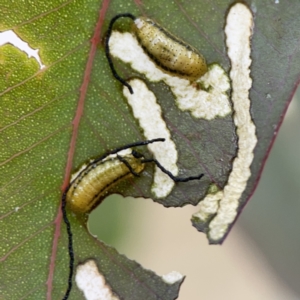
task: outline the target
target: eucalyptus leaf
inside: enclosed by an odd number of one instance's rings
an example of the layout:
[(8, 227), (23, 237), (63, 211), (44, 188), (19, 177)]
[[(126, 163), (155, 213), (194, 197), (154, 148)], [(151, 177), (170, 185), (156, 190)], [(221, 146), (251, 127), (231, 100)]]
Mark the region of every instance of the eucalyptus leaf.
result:
[[(125, 2), (120, 0), (110, 1), (43, 1), (38, 3), (0, 0), (2, 15), (0, 25), (0, 32), (11, 30), (32, 49), (37, 49), (43, 68), (35, 57), (30, 57), (11, 43), (6, 43), (0, 47), (0, 139), (2, 146), (0, 152), (1, 183), (0, 190), (1, 253), (0, 278), (1, 296), (5, 299), (61, 299), (67, 287), (68, 269), (68, 240), (60, 208), (62, 191), (66, 188), (72, 172), (78, 170), (82, 164), (111, 150), (146, 138), (122, 93), (123, 86), (112, 76), (104, 51), (104, 39), (110, 19), (118, 13), (129, 12), (136, 16), (145, 15), (154, 19), (174, 34), (200, 51), (210, 66), (216, 64), (222, 67), (227, 74), (230, 70), (230, 62), (227, 55), (224, 28), (228, 11), (234, 2), (226, 0), (204, 1), (163, 1)], [(254, 24), (251, 53), (252, 60), (251, 73), (253, 84), (250, 92), (251, 104), (251, 115), (256, 128), (257, 143), (251, 168), (251, 176), (239, 201), (239, 213), (253, 193), (259, 179), (263, 166), (298, 82), (299, 72), (299, 20), (300, 3), (296, 0), (288, 2), (280, 1), (246, 1), (254, 16)], [(126, 79), (138, 78), (143, 80), (156, 97), (178, 153), (179, 175), (206, 174), (201, 180), (178, 183), (167, 197), (156, 199), (151, 191), (154, 165), (148, 164), (142, 176), (133, 180), (126, 180), (115, 186), (110, 193), (119, 193), (124, 196), (147, 197), (167, 207), (174, 206), (197, 205), (204, 196), (215, 188), (222, 189), (226, 185), (237, 150), (238, 138), (232, 114), (208, 120), (194, 117), (187, 111), (179, 110), (173, 93), (165, 82), (152, 82), (122, 61), (115, 59), (116, 70)], [(89, 234), (86, 225), (86, 218), (68, 213), (73, 233), (75, 261), (76, 266), (93, 258), (111, 291), (121, 299), (176, 299), (183, 277), (171, 283), (122, 255)], [(115, 25), (117, 31), (128, 32), (132, 31), (130, 19)], [(71, 299), (84, 299), (82, 293), (73, 281)], [(201, 231), (207, 231), (207, 225), (203, 226), (194, 221), (194, 226)], [(145, 147), (142, 153), (152, 156)]]

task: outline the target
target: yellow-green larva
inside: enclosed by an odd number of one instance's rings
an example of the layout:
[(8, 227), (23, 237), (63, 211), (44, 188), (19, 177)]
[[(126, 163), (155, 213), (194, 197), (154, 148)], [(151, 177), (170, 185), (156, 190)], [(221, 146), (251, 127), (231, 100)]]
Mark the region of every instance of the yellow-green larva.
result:
[(200, 180), (204, 174), (200, 174), (196, 176), (182, 177), (175, 176), (161, 165), (155, 158), (146, 158), (141, 154), (134, 150), (130, 153), (126, 153), (120, 151), (157, 142), (164, 142), (165, 138), (157, 138), (150, 140), (142, 141), (129, 144), (113, 150), (92, 161), (74, 176), (74, 178), (64, 192), (62, 196), (61, 208), (63, 219), (65, 223), (68, 236), (69, 268), (68, 285), (65, 293), (62, 299), (67, 300), (70, 295), (72, 287), (72, 279), (74, 271), (74, 261), (75, 261), (73, 245), (73, 235), (71, 229), (71, 224), (68, 218), (66, 206), (71, 210), (77, 214), (87, 214), (99, 204), (105, 197), (110, 188), (121, 181), (131, 176), (138, 176), (144, 169), (146, 163), (153, 163), (163, 172), (176, 182), (187, 182), (191, 180)]
[(144, 50), (157, 65), (160, 68), (171, 75), (178, 76), (189, 80), (194, 81), (206, 73), (208, 69), (205, 59), (195, 48), (187, 44), (169, 32), (160, 25), (147, 17), (139, 17), (134, 20), (134, 30), (137, 37)]
[(69, 208), (76, 213), (88, 213), (102, 201), (106, 195), (107, 191), (122, 180), (134, 176), (133, 171), (137, 174), (141, 173), (143, 170), (145, 165), (142, 161), (140, 157), (136, 157), (131, 154), (120, 157), (114, 157), (103, 160), (92, 162), (83, 169), (71, 183), (68, 191), (66, 195), (66, 201)]
[(105, 42), (105, 51), (108, 62), (114, 77), (129, 89), (130, 93), (133, 94), (133, 89), (125, 80), (118, 75), (114, 67), (110, 54), (109, 41), (111, 36), (114, 23), (120, 18), (124, 17), (131, 18), (134, 22), (134, 31), (142, 47), (147, 54), (161, 70), (171, 75), (187, 79), (191, 81), (195, 81), (202, 76), (208, 71), (207, 65), (205, 59), (199, 51), (173, 35), (157, 23), (150, 19), (145, 17), (141, 17), (137, 18), (133, 15), (129, 13), (122, 13), (124, 14), (119, 14), (112, 18), (109, 25)]

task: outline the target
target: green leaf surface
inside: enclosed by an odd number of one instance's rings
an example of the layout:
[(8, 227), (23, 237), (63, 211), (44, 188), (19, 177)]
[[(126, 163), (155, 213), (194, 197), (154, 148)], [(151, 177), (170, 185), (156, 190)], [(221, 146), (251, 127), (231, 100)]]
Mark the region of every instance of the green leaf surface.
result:
[[(0, 1), (1, 7), (5, 13), (1, 18), (0, 31), (12, 30), (33, 49), (38, 49), (42, 62), (47, 67), (41, 70), (37, 61), (10, 44), (0, 47), (0, 140), (2, 145), (0, 155), (1, 180), (0, 193), (1, 250), (0, 287), (2, 299), (62, 299), (67, 286), (68, 270), (68, 254), (67, 237), (60, 210), (61, 193), (67, 186), (71, 172), (79, 168), (83, 162), (103, 154), (114, 148), (145, 139), (141, 130), (121, 92), (122, 85), (112, 77), (104, 52), (103, 39), (110, 19), (117, 13), (125, 12), (152, 17), (174, 34), (200, 50), (209, 64), (218, 63), (228, 72), (231, 66), (226, 52), (224, 29), (226, 15), (233, 2), (228, 0), (192, 2), (187, 5), (182, 1), (148, 1), (144, 2), (104, 1), (44, 1), (37, 4), (20, 1)], [(252, 103), (251, 112), (256, 128), (258, 142), (251, 167), (251, 177), (240, 200), (239, 212), (253, 192), (259, 178), (263, 165), (289, 102), (298, 83), (299, 71), (298, 33), (300, 4), (295, 0), (288, 3), (270, 1), (256, 2), (247, 1), (253, 12), (255, 25), (252, 43), (252, 59), (251, 76), (254, 82), (250, 94)], [(206, 194), (212, 183), (222, 189), (226, 184), (237, 149), (237, 138), (232, 115), (208, 121), (191, 117), (190, 113), (177, 110), (172, 93), (166, 84), (150, 82), (120, 61), (116, 61), (117, 70), (126, 78), (133, 76), (143, 78), (156, 96), (179, 153), (180, 174), (190, 175), (205, 173), (203, 180), (179, 183), (165, 199), (153, 199), (166, 206), (196, 205)], [(74, 239), (75, 264), (82, 263), (89, 259), (94, 259), (111, 290), (122, 299), (176, 299), (182, 279), (170, 285), (150, 271), (144, 269), (138, 264), (122, 256), (90, 235), (86, 227), (86, 220), (69, 213)], [(151, 191), (153, 166), (149, 164), (141, 177), (132, 181), (124, 181), (111, 191), (127, 195), (153, 198)], [(118, 31), (131, 31), (131, 23), (126, 20), (115, 25)], [(83, 299), (83, 295), (74, 283), (71, 299)], [(194, 220), (193, 225), (201, 231), (207, 231), (208, 224), (199, 224)]]

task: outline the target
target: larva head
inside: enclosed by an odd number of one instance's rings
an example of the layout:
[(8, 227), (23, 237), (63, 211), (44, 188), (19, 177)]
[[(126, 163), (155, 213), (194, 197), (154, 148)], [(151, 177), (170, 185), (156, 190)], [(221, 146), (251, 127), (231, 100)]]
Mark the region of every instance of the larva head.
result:
[(124, 158), (128, 163), (130, 166), (131, 170), (130, 170), (131, 175), (134, 175), (134, 173), (139, 174), (144, 170), (145, 166), (145, 165), (142, 160), (143, 160), (144, 156), (139, 153), (135, 151), (133, 151), (134, 155), (131, 154), (124, 157)]
[(66, 195), (66, 201), (69, 208), (77, 214), (83, 214), (88, 213), (93, 209), (100, 204), (102, 200), (106, 197), (110, 189), (121, 181), (139, 174), (143, 171), (145, 165), (142, 161), (142, 156), (135, 156), (131, 154), (119, 155), (113, 157), (109, 157), (103, 160), (97, 160), (93, 161), (84, 168), (71, 183), (68, 191)]
[(205, 74), (208, 70), (205, 58), (194, 48), (173, 35), (157, 23), (148, 18), (141, 17), (134, 20), (134, 30), (139, 41), (145, 51), (161, 70), (171, 75), (187, 79), (191, 81), (194, 81)]

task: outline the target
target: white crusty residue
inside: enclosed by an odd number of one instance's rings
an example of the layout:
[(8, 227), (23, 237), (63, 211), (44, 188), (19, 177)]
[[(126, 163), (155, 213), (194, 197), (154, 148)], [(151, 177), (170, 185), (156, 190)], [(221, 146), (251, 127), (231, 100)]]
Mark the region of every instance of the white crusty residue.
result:
[(220, 198), (221, 200), (224, 194), (223, 191), (220, 191), (214, 194), (209, 194), (199, 203), (198, 207), (199, 211), (197, 213), (193, 214), (193, 218), (197, 218), (203, 222), (205, 223), (208, 222), (212, 215), (214, 215), (218, 210)]
[[(132, 109), (134, 117), (138, 120), (139, 124), (143, 130), (144, 135), (148, 140), (158, 138), (165, 138), (164, 142), (149, 144), (148, 147), (158, 161), (168, 170), (174, 175), (178, 174), (177, 160), (178, 156), (175, 144), (172, 140), (169, 129), (167, 127), (162, 115), (161, 107), (157, 103), (156, 98), (153, 92), (149, 90), (144, 82), (137, 79), (129, 81), (134, 91), (134, 94), (130, 94), (126, 86), (125, 88), (124, 86), (123, 93)], [(162, 198), (167, 196), (171, 191), (174, 186), (174, 182), (171, 178), (156, 167), (154, 177), (154, 182), (152, 186), (152, 191), (157, 198)]]
[(257, 138), (255, 132), (255, 126), (251, 119), (249, 91), (252, 85), (252, 80), (250, 76), (250, 70), (251, 60), (250, 56), (251, 50), (250, 40), (252, 35), (253, 17), (248, 7), (243, 4), (238, 3), (231, 8), (228, 15), (225, 29), (226, 37), (226, 44), (228, 48), (228, 55), (231, 61), (231, 67), (230, 76), (232, 83), (232, 99), (234, 111), (234, 122), (237, 128), (238, 142), (238, 149), (237, 156), (234, 160), (231, 172), (227, 183), (223, 190), (213, 195), (208, 195), (200, 202), (200, 211), (193, 215), (204, 222), (208, 220), (209, 216), (216, 215), (209, 224), (209, 228), (208, 237), (210, 241), (217, 241), (222, 239), (228, 230), (231, 223), (235, 220), (240, 199), (246, 187), (248, 180), (251, 175), (250, 167), (253, 159), (253, 151), (257, 142)]
[(182, 280), (184, 276), (180, 273), (176, 271), (173, 271), (167, 274), (162, 276), (163, 281), (164, 281), (169, 284), (174, 284), (174, 283)]
[(139, 18), (138, 18), (134, 20), (134, 22), (137, 28), (139, 29), (143, 27), (144, 25), (144, 21)]
[(84, 293), (85, 299), (90, 300), (119, 300), (119, 298), (113, 294), (110, 287), (106, 284), (104, 276), (100, 273), (96, 264), (94, 260), (89, 260), (84, 263), (79, 265), (76, 270), (75, 281), (79, 289)]
[(133, 69), (145, 75), (149, 80), (154, 82), (163, 81), (170, 87), (176, 99), (176, 103), (179, 109), (183, 111), (189, 111), (195, 117), (210, 120), (216, 117), (223, 117), (231, 113), (231, 107), (229, 99), (228, 92), (230, 85), (228, 77), (224, 70), (216, 64), (209, 67), (209, 71), (196, 82), (201, 84), (206, 90), (197, 89), (194, 84), (187, 80), (174, 76), (169, 75), (160, 70), (144, 51), (133, 34), (129, 33), (121, 33), (113, 30), (110, 40), (110, 48), (111, 54), (126, 63), (129, 63)]

